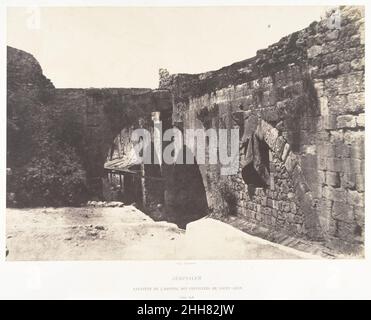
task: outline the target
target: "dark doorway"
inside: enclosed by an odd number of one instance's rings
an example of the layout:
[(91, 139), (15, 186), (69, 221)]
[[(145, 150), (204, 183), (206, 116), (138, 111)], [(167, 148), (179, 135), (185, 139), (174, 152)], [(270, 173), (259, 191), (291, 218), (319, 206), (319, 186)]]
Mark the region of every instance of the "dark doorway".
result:
[(256, 139), (258, 142), (258, 152), (254, 156), (252, 161), (242, 168), (242, 177), (245, 183), (250, 186), (266, 188), (268, 185), (267, 177), (269, 176), (269, 169), (270, 165), (269, 156), (269, 148), (266, 142), (261, 140)]
[[(207, 199), (204, 185), (200, 170), (193, 155), (194, 160), (194, 164), (182, 164), (166, 165), (164, 172), (166, 176), (166, 198), (167, 212), (169, 219), (180, 227), (185, 228), (186, 224), (199, 219), (207, 215), (208, 209)], [(185, 159), (186, 152), (192, 152), (186, 148), (186, 146), (183, 146), (183, 159)]]

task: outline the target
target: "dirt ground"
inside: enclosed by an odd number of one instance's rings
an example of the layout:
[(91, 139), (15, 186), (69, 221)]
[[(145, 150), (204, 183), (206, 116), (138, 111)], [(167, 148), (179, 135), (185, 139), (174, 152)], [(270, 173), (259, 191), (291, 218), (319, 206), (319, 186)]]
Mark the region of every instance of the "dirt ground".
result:
[[(188, 233), (174, 224), (166, 222), (156, 222), (133, 206), (112, 208), (96, 208), (92, 207), (74, 208), (7, 209), (7, 237), (6, 241), (8, 252), (7, 261), (55, 260), (151, 260), (166, 259), (170, 260), (185, 259), (226, 259), (307, 258), (306, 254), (250, 236), (242, 238), (231, 229), (233, 235), (223, 240), (224, 225), (212, 223), (193, 223)], [(212, 237), (218, 238), (217, 244), (213, 245)], [(202, 239), (206, 236), (210, 240), (208, 244)]]

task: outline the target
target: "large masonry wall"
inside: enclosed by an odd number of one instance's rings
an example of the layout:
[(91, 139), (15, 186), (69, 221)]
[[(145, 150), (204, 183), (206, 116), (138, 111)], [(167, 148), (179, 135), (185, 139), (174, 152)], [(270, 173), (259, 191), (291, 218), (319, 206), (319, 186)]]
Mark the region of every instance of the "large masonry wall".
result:
[(180, 74), (170, 75), (163, 69), (160, 73), (160, 89), (170, 89), (174, 98), (173, 121), (184, 128), (240, 128), (240, 138), (247, 129), (246, 123), (249, 118), (257, 120), (256, 131), (269, 147), (269, 160), (270, 183), (266, 187), (247, 185), (243, 179), (241, 166), (237, 175), (220, 176), (220, 166), (200, 165), (209, 207), (214, 216), (235, 215), (254, 223), (297, 236), (356, 246), (363, 241), (364, 223), (364, 16), (362, 8), (342, 7), (329, 13), (327, 17), (319, 22), (314, 22), (307, 28), (283, 38), (277, 43), (257, 52), (256, 57), (242, 61), (216, 71), (195, 75)]

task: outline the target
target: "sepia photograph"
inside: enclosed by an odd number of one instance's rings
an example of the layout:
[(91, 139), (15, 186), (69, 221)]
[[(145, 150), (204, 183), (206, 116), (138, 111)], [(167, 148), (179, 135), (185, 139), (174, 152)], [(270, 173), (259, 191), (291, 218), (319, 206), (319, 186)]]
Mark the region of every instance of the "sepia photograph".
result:
[(365, 209), (365, 7), (349, 6), (293, 6), (107, 7), (7, 7), (6, 98), (6, 261), (187, 260), (314, 259), (364, 259)]

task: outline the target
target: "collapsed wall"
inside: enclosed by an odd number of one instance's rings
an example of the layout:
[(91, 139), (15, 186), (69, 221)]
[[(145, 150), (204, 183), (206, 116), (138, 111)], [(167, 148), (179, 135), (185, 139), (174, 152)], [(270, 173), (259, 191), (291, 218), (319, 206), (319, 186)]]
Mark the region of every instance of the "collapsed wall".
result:
[[(324, 19), (286, 37), (266, 49), (258, 51), (256, 56), (216, 71), (193, 75), (185, 74), (170, 75), (166, 70), (160, 70), (160, 88), (170, 90), (173, 95), (173, 122), (183, 129), (192, 128), (208, 129), (213, 128), (239, 128), (242, 146), (247, 135), (257, 136), (266, 161), (266, 170), (269, 174), (269, 182), (260, 183), (253, 169), (244, 167), (245, 152), (241, 149), (239, 173), (235, 175), (220, 176), (220, 165), (199, 165), (206, 193), (208, 205), (214, 217), (236, 216), (250, 222), (299, 237), (325, 241), (343, 249), (357, 250), (358, 245), (363, 243), (364, 229), (364, 19), (363, 7), (341, 7), (331, 11)], [(174, 194), (173, 201), (178, 201)]]

